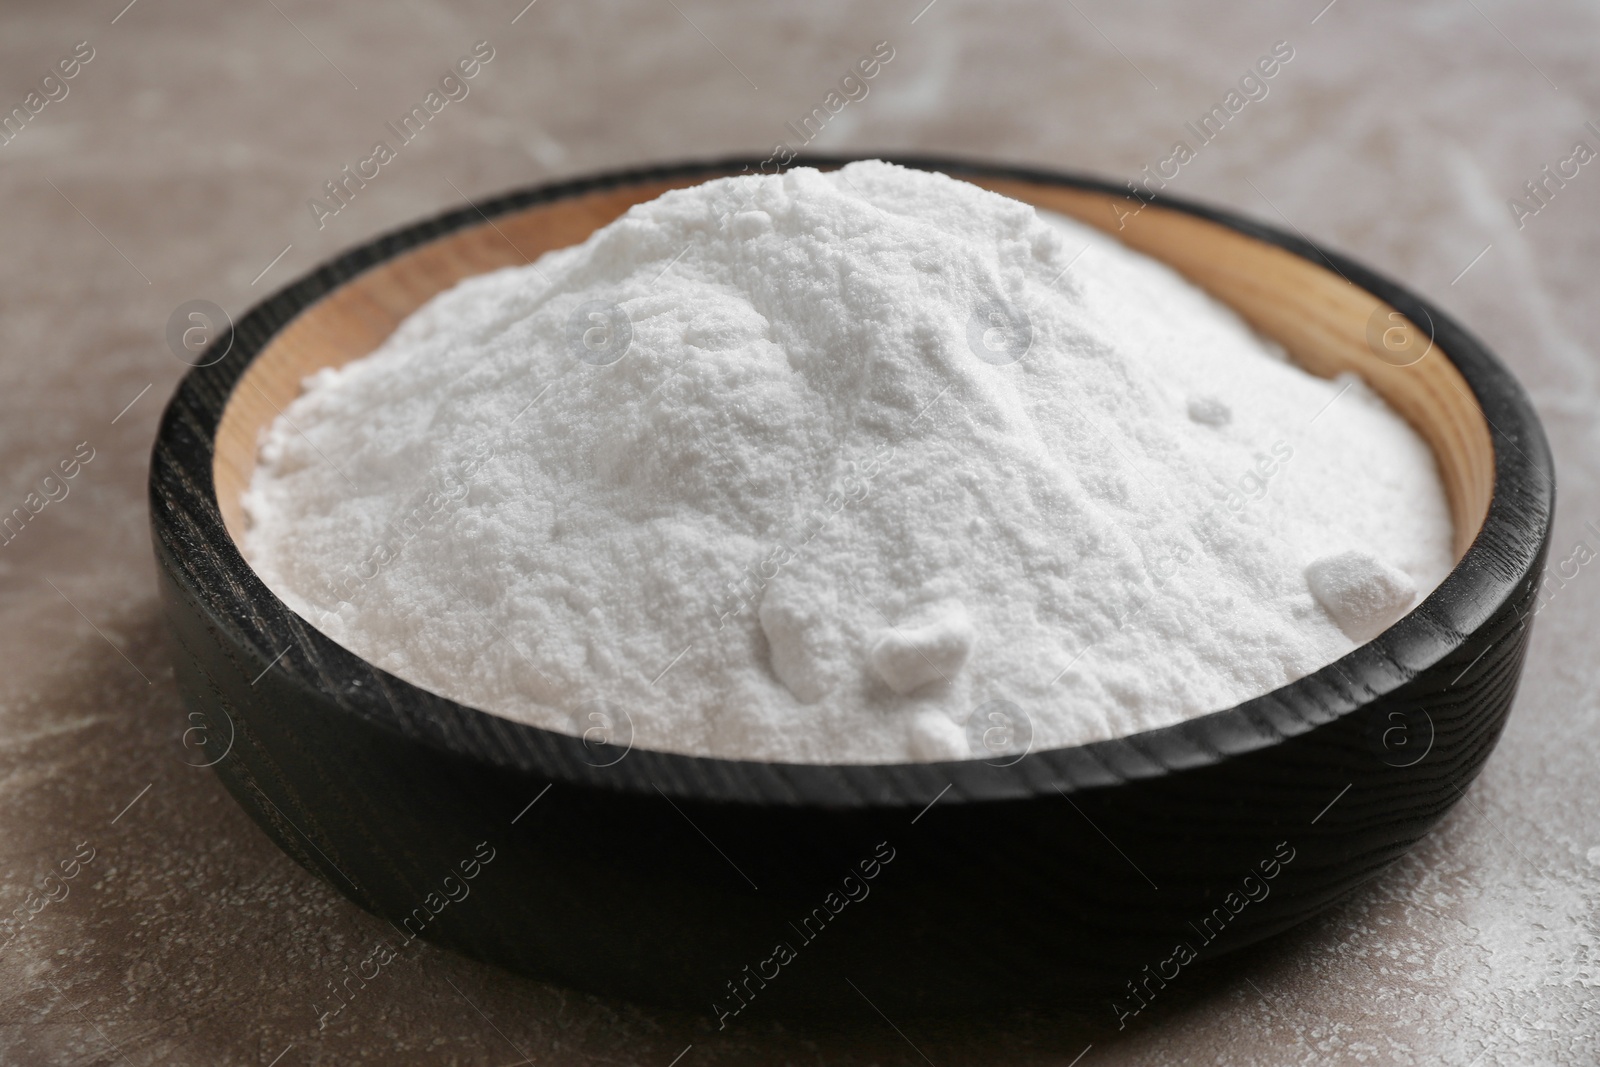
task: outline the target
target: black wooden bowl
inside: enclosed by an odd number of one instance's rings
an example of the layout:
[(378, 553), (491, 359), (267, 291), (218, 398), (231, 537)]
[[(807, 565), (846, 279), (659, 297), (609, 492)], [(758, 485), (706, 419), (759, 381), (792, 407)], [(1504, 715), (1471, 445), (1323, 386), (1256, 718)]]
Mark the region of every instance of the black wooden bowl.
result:
[[(181, 384), (161, 423), (150, 472), (153, 536), (195, 763), (211, 763), (237, 800), (281, 848), (359, 905), (391, 921), (389, 953), (419, 936), (509, 968), (607, 994), (692, 1006), (729, 1025), (749, 1012), (868, 1000), (888, 1011), (1101, 995), (1119, 1016), (1145, 1003), (1193, 962), (1287, 930), (1378, 874), (1439, 821), (1479, 771), (1500, 733), (1519, 678), (1553, 511), (1552, 463), (1541, 427), (1519, 385), (1482, 345), (1436, 308), (1363, 267), (1261, 224), (1167, 198), (1144, 206), (1114, 185), (1078, 177), (918, 158), (907, 165), (937, 169), (1100, 226), (1188, 274), (1321, 375), (1357, 370), (1417, 427), (1438, 454), (1457, 530), (1458, 565), (1429, 597), (1382, 635), (1318, 672), (1233, 708), (1126, 738), (1001, 760), (908, 765), (793, 765), (708, 759), (602, 744), (515, 723), (436, 696), (380, 670), (326, 638), (272, 594), (241, 556), (239, 495), (253, 470), (258, 430), (295, 396), (306, 373), (367, 354), (422, 301), (462, 278), (577, 242), (636, 202), (758, 163), (709, 163), (640, 170), (524, 191), (411, 226), (347, 253), (253, 308)], [(386, 957), (362, 951), (342, 982), (352, 996)]]

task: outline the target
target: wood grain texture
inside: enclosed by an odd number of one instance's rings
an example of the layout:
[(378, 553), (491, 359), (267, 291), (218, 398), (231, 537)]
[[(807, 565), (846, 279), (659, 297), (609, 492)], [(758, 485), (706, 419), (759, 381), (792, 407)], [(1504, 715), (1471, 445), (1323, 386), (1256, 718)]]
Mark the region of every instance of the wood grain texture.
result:
[[(1139, 213), (1123, 236), (1178, 265), (1322, 372), (1358, 368), (1430, 438), (1449, 482), (1462, 560), (1442, 585), (1396, 626), (1325, 669), (1237, 707), (1129, 738), (1031, 754), (1014, 765), (802, 766), (705, 759), (639, 750), (606, 767), (577, 739), (502, 720), (422, 691), (359, 660), (288, 611), (246, 566), (229, 531), (258, 428), (292, 397), (304, 370), (364, 354), (409, 310), (452, 280), (577, 240), (635, 200), (741, 168), (737, 161), (639, 171), (510, 195), (476, 209), (458, 211), (376, 240), (288, 287), (239, 321), (228, 357), (188, 375), (165, 413), (151, 465), (152, 526), (180, 684), (192, 708), (235, 743), (215, 769), (234, 796), (287, 852), (356, 902), (423, 936), (512, 968), (622, 995), (730, 1011), (746, 965), (759, 969), (781, 939), (799, 951), (777, 978), (744, 987), (754, 1010), (786, 1012), (855, 1000), (846, 977), (883, 1006), (906, 1010), (1118, 993), (1187, 942), (1203, 957), (1267, 937), (1313, 915), (1399, 857), (1455, 803), (1496, 743), (1517, 684), (1554, 503), (1550, 455), (1528, 401), (1498, 361), (1456, 323), (1401, 287), (1300, 239), (1208, 208), (1163, 200)], [(1005, 189), (1095, 222), (1118, 191), (1095, 181), (950, 161), (907, 160)], [(1408, 368), (1387, 365), (1365, 341), (1368, 317), (1383, 307), (1428, 326), (1435, 348)], [(799, 928), (880, 846), (895, 852), (861, 901), (844, 904), (813, 939)], [(496, 855), (461, 900), (445, 903), (440, 888), (482, 841)], [(1281, 848), (1291, 851), (1263, 896), (1238, 907), (1240, 886)]]

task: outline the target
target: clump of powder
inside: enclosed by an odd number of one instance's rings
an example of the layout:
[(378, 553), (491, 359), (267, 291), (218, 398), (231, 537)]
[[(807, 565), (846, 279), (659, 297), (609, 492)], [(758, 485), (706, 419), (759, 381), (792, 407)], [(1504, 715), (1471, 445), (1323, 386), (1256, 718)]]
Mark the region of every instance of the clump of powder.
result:
[(1039, 749), (1125, 735), (1229, 706), (1323, 667), (1427, 594), (1452, 566), (1450, 518), (1433, 457), (1422, 439), (1361, 382), (1315, 379), (1176, 273), (1086, 228), (961, 181), (875, 162), (714, 181), (639, 205), (577, 246), (466, 281), (425, 304), (370, 356), (316, 375), (266, 434), (246, 505), (246, 553), (269, 587), (334, 640), (410, 682), (509, 719), (642, 747), (731, 758), (852, 763), (983, 757), (1024, 744)]

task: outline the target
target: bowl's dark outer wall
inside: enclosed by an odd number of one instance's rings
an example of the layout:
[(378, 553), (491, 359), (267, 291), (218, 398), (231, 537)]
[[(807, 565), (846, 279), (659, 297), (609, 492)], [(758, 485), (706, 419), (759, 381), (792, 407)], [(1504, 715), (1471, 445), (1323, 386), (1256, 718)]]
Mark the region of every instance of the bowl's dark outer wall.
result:
[[(1205, 207), (1162, 198), (1161, 205), (1202, 216), (1331, 267), (1418, 322), (1433, 322), (1437, 344), (1459, 368), (1491, 423), (1497, 483), (1483, 530), (1449, 578), (1402, 622), (1323, 670), (1235, 708), (1118, 740), (1032, 754), (1008, 769), (977, 762), (874, 766), (780, 765), (634, 751), (609, 768), (578, 739), (489, 716), (416, 688), (339, 647), (285, 607), (247, 565), (223, 525), (212, 478), (212, 443), (224, 405), (247, 365), (298, 312), (365, 269), (442, 235), (482, 222), (478, 207), (459, 210), (376, 239), (288, 286), (238, 321), (225, 359), (187, 374), (165, 412), (152, 458), (150, 512), (180, 690), (219, 759), (214, 768), (232, 795), (281, 848), (346, 896), (392, 923), (327, 967), (349, 996), (377, 977), (388, 952), (404, 955), (410, 932), (508, 968), (603, 993), (693, 1007), (735, 1026), (741, 1002), (786, 1015), (868, 998), (887, 1011), (1114, 997), (1119, 1013), (1159, 993), (1187, 958), (1180, 941), (1207, 958), (1279, 932), (1324, 909), (1398, 859), (1460, 799), (1498, 739), (1520, 675), (1553, 515), (1553, 465), (1542, 429), (1520, 386), (1484, 347), (1442, 312), (1363, 267), (1284, 233)], [(586, 192), (647, 181), (758, 170), (759, 161), (739, 160), (637, 170), (513, 193), (479, 206), (488, 217)], [(918, 157), (898, 162), (928, 169), (1124, 193), (1108, 182), (1021, 169)], [(849, 902), (841, 888), (862, 862), (893, 853)]]

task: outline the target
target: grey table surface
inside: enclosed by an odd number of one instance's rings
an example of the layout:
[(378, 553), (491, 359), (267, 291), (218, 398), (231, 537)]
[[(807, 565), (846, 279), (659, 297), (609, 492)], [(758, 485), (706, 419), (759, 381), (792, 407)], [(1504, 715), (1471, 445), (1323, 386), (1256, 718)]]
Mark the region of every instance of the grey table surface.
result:
[[(211, 5), (189, 0), (34, 0), (0, 8), (0, 104), (7, 113), (83, 41), (94, 54), (0, 151), (0, 509), (8, 512), (83, 442), (94, 454), (70, 488), (0, 551), (0, 913), (23, 907), (51, 871), (75, 870), (0, 948), (0, 1062), (24, 1064), (716, 1064), (1580, 1064), (1600, 1057), (1600, 880), (1597, 698), (1600, 567), (1578, 565), (1600, 547), (1593, 270), (1600, 243), (1600, 168), (1586, 166), (1533, 201), (1524, 186), (1600, 136), (1600, 69), (1592, 59), (1600, 12), (1579, 2), (1287, 0), (1218, 4), (941, 0), (721, 4), (708, 0), (485, 0), (335, 5), (283, 0)], [(1435, 298), (1499, 351), (1531, 391), (1557, 453), (1561, 498), (1551, 562), (1570, 571), (1541, 614), (1510, 727), (1479, 781), (1432, 836), (1359, 895), (1310, 925), (1195, 977), (1119, 1033), (1112, 1020), (1035, 1014), (713, 1029), (708, 1018), (613, 1001), (520, 978), (426, 946), (321, 1030), (315, 1006), (342, 963), (383, 929), (277, 851), (188, 753), (156, 602), (145, 510), (146, 455), (161, 407), (184, 368), (163, 339), (168, 316), (182, 301), (207, 298), (236, 313), (337, 251), (397, 225), (499, 190), (623, 165), (740, 153), (765, 156), (879, 40), (896, 51), (868, 94), (829, 122), (811, 150), (943, 153), (1132, 177), (1154, 162), (1276, 42), (1289, 41), (1295, 58), (1174, 181), (1172, 191), (1235, 208), (1349, 252)], [(342, 211), (318, 222), (306, 204), (479, 40), (495, 50), (482, 75)]]

